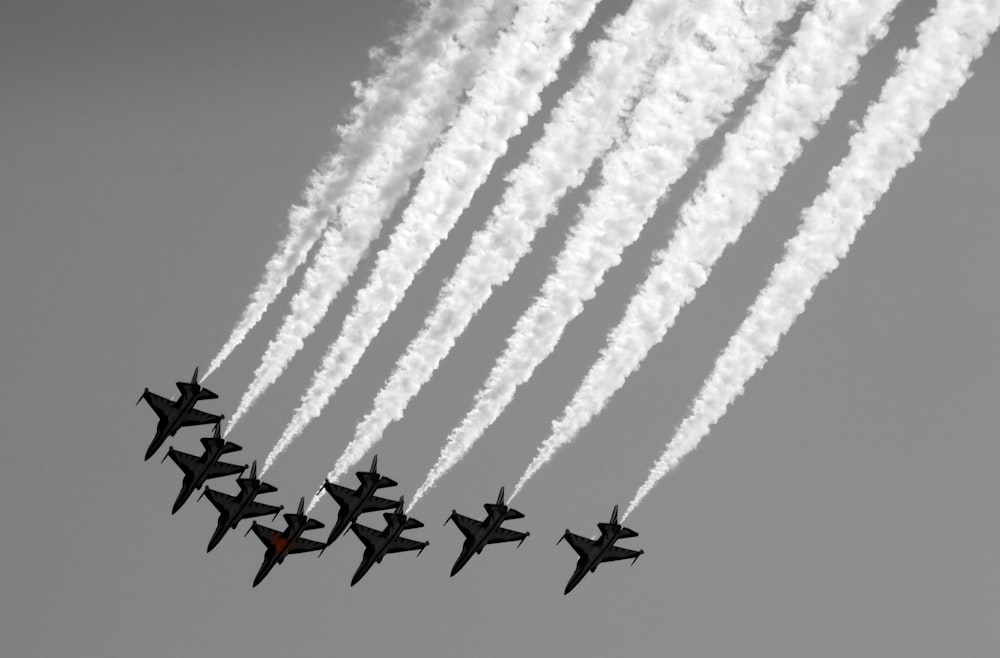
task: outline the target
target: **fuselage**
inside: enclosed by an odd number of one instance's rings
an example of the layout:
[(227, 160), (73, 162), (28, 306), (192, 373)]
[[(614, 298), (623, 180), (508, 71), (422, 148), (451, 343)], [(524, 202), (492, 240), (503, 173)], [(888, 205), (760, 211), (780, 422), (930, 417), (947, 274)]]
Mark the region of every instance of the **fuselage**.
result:
[(266, 557), (261, 566), (252, 585), (255, 587), (264, 579), (275, 565), (282, 563), (294, 543), (305, 530), (304, 524), (296, 524), (287, 528), (275, 542), (275, 551), (270, 557)]
[(332, 543), (346, 532), (352, 523), (356, 522), (365, 506), (375, 495), (379, 488), (380, 476), (376, 475), (370, 475), (361, 473), (361, 483), (350, 503), (343, 509), (343, 513), (338, 515), (338, 519), (329, 536), (328, 543)]
[(172, 513), (176, 513), (191, 495), (196, 490), (200, 489), (208, 479), (207, 476), (211, 467), (218, 461), (223, 453), (221, 450), (216, 450), (205, 453), (199, 461), (199, 468), (194, 474), (188, 486), (182, 488), (174, 504)]
[(236, 509), (232, 512), (226, 511), (221, 513), (217, 527), (210, 540), (207, 550), (210, 552), (222, 539), (229, 529), (235, 529), (243, 518), (247, 508), (259, 493), (258, 488), (245, 485), (241, 485), (240, 491), (236, 499), (237, 503)]
[(238, 503), (236, 509), (232, 514), (227, 527), (235, 529), (242, 519), (247, 508), (254, 500), (259, 493), (257, 488), (242, 488), (237, 498)]
[(583, 564), (578, 566), (564, 590), (564, 594), (568, 594), (572, 589), (576, 587), (586, 574), (594, 572), (601, 562), (608, 549), (614, 545), (619, 537), (619, 532), (613, 529), (606, 530), (602, 529), (602, 535), (600, 540), (598, 550)]
[(506, 509), (500, 510), (489, 509), (484, 531), (476, 540), (472, 548), (475, 553), (481, 553), (488, 544), (489, 539), (505, 520)]
[(388, 548), (391, 544), (405, 529), (405, 524), (395, 519), (391, 519), (386, 529), (380, 534), (381, 539), (368, 558), (362, 561), (354, 575), (351, 582), (351, 586), (355, 585), (367, 572), (375, 563), (380, 563), (387, 553)]

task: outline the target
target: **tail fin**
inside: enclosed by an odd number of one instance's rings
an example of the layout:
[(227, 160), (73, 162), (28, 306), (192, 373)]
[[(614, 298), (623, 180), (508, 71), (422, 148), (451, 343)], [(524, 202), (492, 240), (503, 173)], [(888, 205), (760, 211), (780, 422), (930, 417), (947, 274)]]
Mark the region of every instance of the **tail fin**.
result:
[(610, 521), (611, 524), (616, 525), (618, 524), (618, 505), (616, 504), (613, 509)]
[(149, 388), (144, 388), (144, 392), (143, 393), (139, 398), (136, 403), (136, 406), (144, 399), (149, 392)]
[(499, 505), (503, 505), (505, 500), (505, 493), (504, 488), (505, 487), (501, 486), (497, 499), (496, 504)]
[(251, 467), (251, 470), (249, 478), (255, 480), (257, 479), (256, 475), (257, 471), (257, 461), (253, 460)]
[(400, 496), (395, 512), (397, 514), (403, 514), (404, 506), (404, 497)]
[(369, 472), (375, 474), (378, 472), (377, 469), (377, 462), (378, 456), (376, 455), (378, 454), (374, 455), (372, 460)]
[(300, 502), (298, 508), (297, 514), (301, 516), (305, 516), (305, 509), (304, 496), (300, 498)]
[(192, 376), (191, 381), (190, 383), (194, 385), (198, 385), (198, 377), (199, 369), (200, 368), (196, 367)]

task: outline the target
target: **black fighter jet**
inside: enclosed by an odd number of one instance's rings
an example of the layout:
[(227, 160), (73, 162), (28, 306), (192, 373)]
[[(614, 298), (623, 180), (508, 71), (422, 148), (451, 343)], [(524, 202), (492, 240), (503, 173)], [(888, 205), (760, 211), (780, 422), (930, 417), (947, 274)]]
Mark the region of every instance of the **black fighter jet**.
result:
[(400, 497), (395, 511), (383, 514), (386, 521), (386, 527), (380, 532), (366, 526), (356, 523), (350, 528), (365, 545), (363, 558), (351, 581), (351, 586), (355, 585), (368, 571), (375, 563), (380, 563), (387, 554), (415, 550), (422, 552), (430, 542), (420, 542), (404, 538), (400, 536), (404, 530), (423, 527), (423, 523), (408, 517), (403, 513), (403, 498)]
[(302, 533), (308, 530), (322, 528), (325, 524), (307, 517), (304, 512), (304, 496), (300, 501), (297, 513), (287, 513), (283, 515), (288, 527), (282, 532), (260, 525), (255, 520), (246, 535), (253, 531), (256, 535), (267, 547), (264, 559), (253, 582), (253, 588), (259, 584), (276, 564), (281, 564), (286, 557), (291, 554), (321, 550), (326, 547), (324, 543), (302, 538)]
[(579, 556), (576, 568), (563, 593), (568, 594), (582, 579), (589, 572), (594, 572), (600, 563), (618, 560), (630, 559), (634, 561), (645, 552), (621, 548), (614, 545), (619, 539), (637, 537), (638, 533), (617, 523), (618, 511), (617, 504), (613, 510), (610, 522), (597, 524), (601, 534), (595, 541), (572, 533), (567, 529), (557, 544), (565, 538)]
[(183, 427), (220, 423), (225, 416), (211, 414), (195, 409), (195, 405), (202, 400), (217, 399), (218, 395), (198, 384), (198, 369), (196, 368), (190, 382), (177, 382), (176, 385), (180, 392), (179, 398), (173, 401), (153, 393), (146, 388), (136, 404), (145, 400), (158, 416), (159, 420), (154, 438), (146, 451), (145, 460), (149, 459), (156, 452), (166, 439), (173, 436)]
[(373, 457), (369, 472), (357, 471), (356, 475), (360, 482), (359, 486), (355, 491), (328, 481), (324, 483), (323, 487), (338, 504), (340, 508), (337, 521), (328, 538), (327, 545), (331, 544), (345, 532), (348, 528), (361, 514), (391, 509), (397, 507), (397, 501), (379, 497), (374, 495), (378, 489), (395, 486), (397, 482), (387, 477), (379, 475), (377, 468), (377, 455)]
[(208, 545), (208, 553), (218, 544), (229, 529), (235, 529), (242, 519), (269, 515), (273, 514), (275, 518), (284, 507), (264, 504), (254, 500), (258, 495), (277, 491), (277, 487), (256, 478), (257, 464), (255, 460), (251, 466), (251, 472), (249, 478), (238, 478), (237, 481), (240, 491), (236, 497), (205, 487), (199, 499), (206, 496), (220, 513), (217, 526)]
[(242, 473), (248, 465), (236, 465), (219, 461), (223, 454), (242, 450), (241, 446), (221, 438), (220, 426), (216, 424), (214, 436), (201, 438), (204, 449), (203, 455), (197, 456), (176, 450), (172, 447), (168, 447), (168, 452), (161, 461), (165, 461), (167, 457), (171, 458), (184, 473), (183, 484), (172, 509), (172, 514), (177, 512), (195, 490), (201, 488), (207, 480)]
[(522, 518), (525, 515), (504, 505), (504, 490), (502, 486), (495, 504), (483, 504), (488, 516), (484, 520), (480, 521), (459, 514), (454, 510), (445, 522), (452, 521), (466, 537), (461, 552), (451, 571), (451, 577), (462, 569), (473, 555), (481, 553), (488, 544), (515, 541), (522, 543), (531, 533), (510, 530), (501, 527), (505, 521)]

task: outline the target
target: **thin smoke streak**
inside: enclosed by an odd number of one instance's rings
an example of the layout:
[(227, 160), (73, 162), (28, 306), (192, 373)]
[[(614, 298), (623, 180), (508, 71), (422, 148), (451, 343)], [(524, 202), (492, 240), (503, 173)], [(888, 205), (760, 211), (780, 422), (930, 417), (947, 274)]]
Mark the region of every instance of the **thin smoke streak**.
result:
[(434, 63), (424, 93), (409, 103), (405, 114), (393, 121), (371, 157), (339, 200), (340, 226), (328, 226), (313, 265), (305, 274), (303, 286), (291, 301), (291, 308), (276, 336), (270, 343), (250, 385), (244, 394), (227, 430), (231, 430), (262, 393), (278, 378), (326, 313), (330, 305), (355, 270), (389, 214), (408, 189), (412, 178), (423, 164), (429, 151), (458, 111), (461, 96), (487, 61), (498, 30), (508, 22), (515, 3), (482, 0), (467, 8), (466, 18), (454, 38), (445, 39), (447, 55)]
[(303, 195), (304, 204), (290, 208), (288, 233), (266, 266), (263, 277), (227, 341), (212, 361), (201, 381), (205, 381), (243, 341), (287, 283), (288, 279), (302, 264), (330, 221), (336, 219), (336, 201), (354, 179), (355, 170), (372, 155), (372, 145), (380, 139), (393, 120), (400, 116), (411, 102), (425, 94), (428, 69), (436, 60), (449, 67), (449, 50), (444, 48), (445, 38), (463, 21), (470, 6), (466, 0), (443, 0), (430, 3), (393, 43), (399, 55), (387, 60), (381, 51), (373, 51), (372, 56), (382, 69), (365, 83), (355, 82), (354, 89), (358, 103), (350, 113), (351, 123), (337, 128), (340, 139), (338, 150), (313, 174)]
[(640, 101), (634, 113), (628, 141), (605, 159), (601, 185), (595, 190), (535, 304), (519, 320), (505, 350), (476, 397), (474, 407), (451, 434), (438, 459), (410, 503), (410, 509), (439, 478), (459, 461), (512, 399), (517, 387), (531, 376), (536, 366), (552, 352), (569, 321), (581, 312), (584, 302), (593, 297), (606, 271), (619, 262), (626, 246), (634, 241), (670, 186), (685, 172), (699, 142), (711, 136), (740, 95), (759, 72), (780, 23), (792, 15), (796, 1), (760, 3), (748, 12), (728, 3), (720, 3), (715, 10), (699, 16), (693, 38), (680, 43), (665, 66), (657, 72), (652, 90)]
[(718, 360), (686, 417), (626, 509), (624, 521), (658, 482), (698, 445), (743, 390), (750, 377), (763, 367), (812, 296), (818, 284), (840, 264), (865, 221), (902, 167), (914, 160), (933, 116), (956, 96), (969, 75), (970, 64), (981, 55), (1000, 20), (1000, 0), (940, 0), (933, 15), (920, 25), (917, 46), (898, 55), (899, 69), (886, 83), (877, 102), (868, 109), (861, 131), (851, 136), (849, 154), (830, 172), (827, 188), (804, 213), (798, 235), (787, 243), (785, 256), (774, 268), (767, 283)]
[(511, 28), (502, 35), (486, 69), (479, 75), (458, 118), (424, 166), (424, 176), (388, 247), (379, 255), (368, 285), (359, 292), (354, 308), (345, 321), (339, 339), (331, 346), (296, 412), (265, 461), (265, 471), (320, 412), (341, 383), (348, 376), (431, 254), (446, 236), (509, 143), (541, 105), (540, 93), (556, 76), (560, 63), (572, 50), (574, 34), (586, 25), (599, 0), (539, 0), (520, 9)]
[(791, 46), (779, 60), (757, 100), (736, 132), (728, 135), (719, 163), (708, 173), (701, 187), (681, 209), (677, 228), (668, 246), (654, 255), (655, 266), (633, 296), (620, 323), (610, 332), (604, 349), (559, 419), (553, 422), (552, 431), (515, 486), (512, 499), (530, 479), (600, 411), (673, 324), (682, 307), (693, 299), (727, 246), (733, 244), (755, 215), (763, 198), (776, 188), (785, 171), (800, 156), (805, 142), (813, 138), (832, 111), (846, 86), (856, 75), (862, 56), (888, 31), (888, 19), (899, 0), (822, 0), (805, 16)]
[[(671, 42), (691, 26), (690, 12), (703, 11), (707, 2), (700, 0), (691, 3), (672, 0), (636, 0), (627, 12), (614, 19), (605, 37), (590, 46), (590, 64), (578, 83), (561, 98), (541, 138), (532, 147), (525, 162), (507, 176), (509, 186), (484, 227), (472, 239), (470, 249), (442, 291), (436, 307), (429, 315), (420, 334), (412, 341), (349, 444), (326, 479), (335, 483), (379, 441), (388, 424), (401, 417), (409, 401), (420, 391), (495, 288), (506, 281), (521, 258), (529, 252), (533, 239), (570, 188), (580, 186), (591, 164), (620, 138), (625, 120), (643, 86), (649, 82), (656, 62), (666, 57)], [(310, 505), (310, 510), (325, 493), (321, 490)]]

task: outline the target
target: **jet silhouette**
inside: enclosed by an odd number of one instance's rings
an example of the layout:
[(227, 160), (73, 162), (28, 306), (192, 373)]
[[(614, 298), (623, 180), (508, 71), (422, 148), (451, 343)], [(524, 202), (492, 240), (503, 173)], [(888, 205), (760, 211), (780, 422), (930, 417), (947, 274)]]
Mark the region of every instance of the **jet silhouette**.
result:
[(201, 488), (207, 480), (242, 473), (247, 467), (219, 461), (223, 454), (242, 450), (241, 446), (222, 439), (220, 427), (217, 423), (213, 436), (200, 439), (204, 449), (203, 455), (197, 456), (176, 450), (171, 446), (161, 462), (165, 461), (167, 457), (171, 458), (184, 473), (182, 486), (172, 509), (172, 514), (177, 512), (195, 490)]
[(403, 513), (403, 498), (400, 497), (395, 512), (382, 514), (386, 521), (386, 527), (380, 532), (366, 526), (356, 523), (350, 528), (365, 546), (363, 558), (351, 581), (351, 586), (355, 585), (368, 571), (375, 563), (380, 563), (387, 554), (415, 550), (422, 552), (430, 542), (420, 542), (401, 537), (402, 531), (423, 527), (423, 523), (408, 517)]
[(617, 504), (613, 510), (610, 522), (597, 524), (601, 534), (595, 541), (572, 533), (567, 529), (557, 544), (565, 539), (579, 556), (576, 568), (563, 593), (568, 594), (582, 579), (589, 572), (593, 572), (603, 562), (630, 559), (634, 562), (644, 551), (637, 551), (618, 547), (614, 545), (618, 540), (638, 536), (638, 533), (617, 523), (618, 511)]
[(299, 553), (321, 550), (326, 547), (324, 543), (302, 538), (302, 533), (308, 530), (322, 528), (325, 524), (307, 517), (304, 512), (304, 496), (300, 501), (297, 513), (287, 513), (283, 515), (287, 524), (286, 530), (280, 532), (276, 530), (260, 525), (255, 521), (247, 532), (253, 531), (266, 547), (265, 556), (253, 582), (253, 587), (257, 586), (267, 575), (276, 564), (281, 564), (288, 555)]
[(237, 481), (240, 491), (236, 497), (205, 487), (199, 499), (206, 496), (216, 509), (220, 512), (217, 527), (210, 540), (207, 551), (210, 552), (218, 544), (229, 529), (235, 529), (242, 519), (269, 515), (273, 514), (275, 518), (284, 507), (259, 503), (254, 500), (258, 495), (277, 491), (277, 487), (256, 478), (257, 462), (253, 461), (249, 478), (238, 478)]
[(387, 477), (379, 475), (377, 468), (377, 454), (373, 458), (369, 472), (356, 471), (356, 475), (360, 482), (359, 487), (354, 490), (326, 481), (323, 487), (338, 504), (340, 508), (337, 521), (328, 538), (327, 545), (331, 544), (345, 532), (348, 528), (361, 514), (391, 509), (397, 507), (397, 501), (379, 497), (374, 495), (378, 489), (395, 486), (397, 482)]
[(180, 392), (179, 399), (173, 401), (153, 393), (146, 388), (136, 404), (145, 400), (158, 416), (159, 420), (155, 435), (145, 454), (146, 461), (156, 452), (166, 439), (173, 436), (183, 427), (220, 423), (225, 416), (211, 414), (195, 409), (195, 405), (202, 400), (217, 399), (218, 395), (198, 384), (198, 368), (196, 368), (190, 382), (177, 382), (176, 385)]
[(451, 577), (460, 571), (474, 554), (480, 554), (487, 545), (497, 543), (515, 541), (522, 543), (531, 533), (510, 530), (501, 527), (505, 521), (522, 518), (525, 515), (504, 505), (504, 488), (501, 487), (495, 504), (483, 504), (488, 516), (482, 522), (459, 514), (454, 510), (445, 522), (453, 521), (466, 538), (461, 552), (451, 571)]

